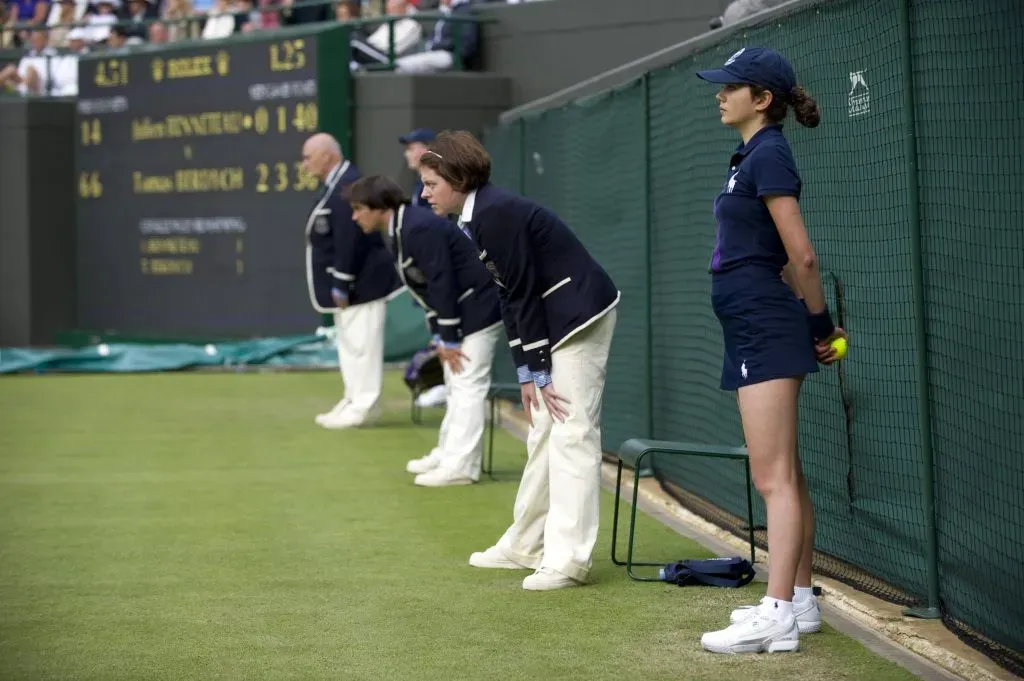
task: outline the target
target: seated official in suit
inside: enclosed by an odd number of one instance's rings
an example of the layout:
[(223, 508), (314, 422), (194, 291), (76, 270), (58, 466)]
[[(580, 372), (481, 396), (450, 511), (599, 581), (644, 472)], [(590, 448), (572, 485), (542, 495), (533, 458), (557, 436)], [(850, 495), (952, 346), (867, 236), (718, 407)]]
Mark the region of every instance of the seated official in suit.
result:
[(425, 199), (445, 213), (460, 215), (459, 223), (474, 239), (482, 261), (498, 285), (503, 318), (518, 371), (523, 402), (531, 423), (527, 441), (528, 459), (514, 506), (514, 522), (495, 545), (470, 557), (470, 565), (483, 568), (534, 569), (535, 573), (525, 578), (523, 588), (531, 590), (559, 589), (585, 582), (598, 532), (601, 462), (600, 414), (610, 345), (613, 337), (619, 293), (610, 277), (557, 215), (532, 201), (490, 184), (491, 159), (481, 144), (466, 131), (440, 133), (419, 161)]
[(437, 10), (451, 18), (442, 18), (435, 24), (433, 34), (427, 41), (424, 51), (401, 56), (395, 62), (396, 73), (431, 73), (452, 70), (457, 64), (456, 53), (464, 68), (470, 68), (479, 55), (480, 35), (479, 27), (476, 23), (458, 20), (472, 15), (471, 0), (442, 0)]
[(377, 417), (383, 378), (384, 335), (387, 301), (402, 290), (385, 243), (378, 234), (365, 234), (352, 219), (351, 208), (344, 196), (345, 188), (360, 177), (360, 173), (350, 161), (344, 159), (337, 141), (329, 134), (319, 133), (307, 139), (302, 150), (304, 168), (325, 183), (323, 192), (313, 207), (306, 224), (306, 277), (311, 303), (317, 312), (334, 314), (339, 364), (344, 383), (344, 396), (331, 410), (316, 417), (316, 422), (325, 428), (338, 429), (364, 425)]
[(367, 234), (384, 235), (402, 281), (425, 312), (443, 365), (448, 392), (446, 411), (440, 428), (438, 446), (427, 456), (407, 462), (407, 471), (418, 474), (414, 484), (435, 487), (473, 483), (479, 479), (483, 444), (487, 395), (489, 390), (495, 345), (503, 329), (497, 287), (478, 257), (474, 242), (450, 220), (435, 215), (429, 208), (411, 205), (398, 185), (387, 177), (373, 176), (360, 179), (349, 187), (348, 196), (354, 219)]

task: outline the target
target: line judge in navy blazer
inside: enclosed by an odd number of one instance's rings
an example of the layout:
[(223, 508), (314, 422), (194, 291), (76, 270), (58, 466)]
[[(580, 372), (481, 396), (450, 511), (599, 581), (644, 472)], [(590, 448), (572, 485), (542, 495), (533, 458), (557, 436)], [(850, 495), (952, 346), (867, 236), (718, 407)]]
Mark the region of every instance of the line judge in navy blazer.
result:
[(343, 158), (337, 141), (328, 134), (318, 133), (307, 140), (302, 149), (303, 163), (306, 170), (325, 183), (323, 191), (311, 211), (306, 223), (306, 279), (311, 302), (317, 312), (334, 314), (340, 370), (344, 381), (345, 395), (331, 410), (316, 417), (316, 422), (325, 428), (338, 429), (361, 425), (375, 418), (382, 387), (384, 340), (387, 300), (402, 289), (384, 242), (379, 235), (367, 235), (353, 222), (351, 209), (343, 194), (345, 188), (360, 177), (360, 173), (351, 162)]
[(497, 288), (479, 259), (474, 244), (448, 219), (436, 216), (428, 207), (411, 205), (398, 185), (385, 176), (361, 178), (349, 188), (348, 194), (355, 220), (366, 233), (384, 235), (397, 271), (413, 297), (424, 310), (443, 364), (447, 389), (447, 407), (439, 432), (438, 446), (428, 455), (408, 462), (407, 471), (417, 474), (415, 485), (435, 487), (475, 483), (479, 478), (483, 444), (486, 403), (496, 342), (501, 334), (502, 326)]
[(536, 570), (522, 582), (528, 590), (551, 590), (585, 583), (598, 530), (601, 449), (600, 416), (607, 364), (620, 293), (605, 270), (592, 257), (570, 229), (554, 212), (490, 183), (491, 157), (468, 131), (442, 132), (420, 159), (425, 198), (442, 213), (460, 215), (459, 224), (475, 242), (480, 258), (498, 286), (503, 319), (518, 372), (523, 404), (532, 422), (527, 442), (528, 460), (514, 507), (514, 522), (494, 546), (469, 557), (474, 567)]

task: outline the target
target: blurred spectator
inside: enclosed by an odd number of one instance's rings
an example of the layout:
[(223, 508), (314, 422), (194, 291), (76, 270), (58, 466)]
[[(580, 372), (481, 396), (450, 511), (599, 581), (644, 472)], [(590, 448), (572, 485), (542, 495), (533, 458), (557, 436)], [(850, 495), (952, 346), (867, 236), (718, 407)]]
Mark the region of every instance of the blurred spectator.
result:
[[(278, 10), (266, 10), (258, 12), (259, 27), (262, 29), (274, 29), (280, 27), (281, 23), (280, 15)], [(277, 0), (258, 0), (258, 6), (262, 8), (277, 5)]]
[(330, 20), (333, 13), (332, 8), (326, 4), (307, 6), (311, 0), (282, 0), (280, 4), (286, 6), (281, 11), (281, 20), (283, 24), (290, 25), (312, 23)]
[(193, 18), (193, 6), (191, 0), (163, 0), (163, 19), (168, 20), (166, 26), (168, 43), (198, 37), (198, 22), (184, 20)]
[(67, 32), (67, 53), (52, 57), (51, 69), (52, 83), (50, 94), (54, 96), (67, 97), (78, 96), (78, 66), (79, 56), (87, 51), (86, 39), (88, 34), (84, 27), (76, 27)]
[(148, 25), (148, 42), (155, 45), (160, 44), (166, 44), (169, 40), (169, 29), (167, 25), (159, 22), (155, 22)]
[[(44, 25), (49, 11), (50, 5), (48, 0), (4, 0), (6, 4), (7, 23), (10, 25), (19, 24)], [(18, 31), (11, 37), (6, 38), (8, 42), (13, 42), (13, 47), (25, 47), (29, 37), (26, 31)]]
[(121, 7), (121, 0), (98, 0), (95, 13), (87, 15), (86, 22), (89, 28), (88, 43), (102, 43), (107, 41), (111, 33), (111, 25), (119, 21), (116, 12)]
[(8, 65), (0, 71), (0, 90), (13, 89), (23, 95), (33, 95), (48, 94), (52, 91), (53, 73), (52, 57), (57, 53), (47, 46), (48, 38), (46, 29), (27, 30), (28, 50), (16, 65)]
[(722, 16), (712, 19), (709, 27), (713, 30), (734, 24), (756, 13), (779, 6), (788, 0), (734, 0), (727, 7)]
[(54, 5), (47, 22), (50, 27), (49, 34), (49, 46), (58, 50), (67, 47), (68, 35), (72, 28), (70, 24), (76, 23), (84, 12), (84, 6), (80, 13), (75, 0), (58, 0)]
[[(406, 53), (420, 43), (423, 37), (421, 24), (413, 18), (403, 18), (394, 22), (394, 33), (395, 53), (400, 55)], [(367, 41), (370, 46), (386, 54), (388, 52), (390, 31), (386, 23), (380, 25), (370, 36)], [(406, 0), (388, 0), (386, 7), (386, 14), (390, 17), (407, 17), (416, 13), (416, 8)]]
[[(50, 9), (48, 13), (47, 26), (52, 28), (62, 23), (60, 20), (62, 13), (66, 12), (64, 0), (50, 0)], [(74, 10), (73, 18), (70, 23), (81, 22), (89, 9), (90, 0), (71, 0)]]
[[(455, 63), (454, 50), (458, 48), (463, 65), (471, 65), (478, 55), (479, 33), (477, 25), (473, 22), (458, 22), (442, 19), (435, 25), (432, 37), (428, 40), (425, 51), (396, 59), (396, 71), (400, 73), (426, 73), (450, 70)], [(442, 0), (439, 9), (442, 13), (455, 17), (465, 17), (471, 14), (470, 0)], [(456, 33), (459, 39), (456, 46)]]
[(16, 17), (16, 23), (26, 24), (41, 25), (46, 21), (50, 8), (50, 3), (46, 0), (9, 0), (9, 3), (13, 9)]
[[(387, 23), (383, 23), (364, 41), (357, 38), (352, 39), (352, 48), (353, 60), (360, 64), (388, 64), (389, 45), (391, 38), (391, 30)], [(422, 41), (422, 28), (419, 22), (411, 18), (403, 18), (394, 22), (394, 54), (399, 57), (412, 51)], [(388, 17), (407, 17), (416, 11), (407, 0), (388, 0), (386, 8)]]
[(235, 32), (236, 24), (235, 18), (231, 13), (232, 7), (228, 0), (215, 0), (212, 10), (208, 13), (201, 35), (202, 39), (218, 39), (227, 37), (231, 35)]
[(252, 0), (233, 0), (229, 6), (235, 14), (235, 33), (247, 33), (260, 28), (261, 20), (258, 12), (254, 12), (254, 6)]
[(109, 34), (106, 41), (106, 51), (117, 54), (129, 52), (131, 48), (129, 41), (129, 37), (126, 28), (122, 26), (115, 26), (109, 29)]
[(127, 10), (120, 19), (131, 22), (131, 26), (126, 27), (126, 32), (129, 38), (135, 38), (139, 41), (145, 41), (148, 37), (148, 33), (146, 21), (158, 18), (158, 13), (155, 5), (147, 0), (128, 0)]
[(357, 20), (361, 17), (361, 3), (357, 0), (343, 0), (335, 3), (335, 19), (342, 23)]

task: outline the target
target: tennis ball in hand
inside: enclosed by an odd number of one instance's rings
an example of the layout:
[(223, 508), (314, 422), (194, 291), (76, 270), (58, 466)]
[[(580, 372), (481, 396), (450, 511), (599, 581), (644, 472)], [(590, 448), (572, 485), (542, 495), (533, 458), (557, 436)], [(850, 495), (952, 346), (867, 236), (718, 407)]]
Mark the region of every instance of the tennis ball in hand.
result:
[(830, 344), (834, 351), (837, 360), (841, 360), (846, 356), (848, 347), (846, 339), (841, 337), (832, 340)]

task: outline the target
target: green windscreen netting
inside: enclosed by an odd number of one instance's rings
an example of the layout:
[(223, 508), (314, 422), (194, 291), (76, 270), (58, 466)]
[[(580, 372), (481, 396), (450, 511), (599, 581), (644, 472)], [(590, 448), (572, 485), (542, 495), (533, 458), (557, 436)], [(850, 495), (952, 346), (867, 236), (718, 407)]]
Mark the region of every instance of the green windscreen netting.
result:
[(1024, 293), (1024, 133), (1020, 127), (1024, 98), (1024, 4), (1016, 0), (965, 3), (954, 0), (931, 0), (914, 3), (914, 70), (926, 289), (926, 319), (938, 527), (940, 588), (946, 616), (999, 635), (1006, 644), (1024, 651), (1024, 450)]
[[(804, 180), (802, 210), (819, 256), (829, 305), (852, 336), (851, 354), (839, 367), (809, 377), (801, 402), (801, 454), (817, 508), (818, 568), (900, 604), (920, 604), (928, 592), (928, 522), (922, 472), (926, 454), (917, 419), (924, 398), (931, 410), (941, 607), (947, 624), (1010, 668), (1024, 671), (1024, 586), (1019, 578), (1024, 549), (1024, 346), (1016, 336), (1024, 323), (1024, 136), (1019, 121), (1023, 103), (1024, 6), (1016, 0), (833, 0), (738, 32), (613, 91), (550, 110), (530, 113), (491, 132), (486, 140), (495, 160), (495, 180), (536, 199), (565, 217), (624, 292), (605, 396), (604, 443), (613, 452), (628, 436), (735, 445), (743, 442), (734, 396), (718, 389), (722, 358), (720, 327), (710, 307), (707, 266), (715, 229), (712, 208), (738, 137), (719, 123), (714, 86), (696, 79), (694, 71), (719, 65), (744, 45), (767, 45), (785, 53), (823, 110), (822, 125), (810, 131), (791, 121), (785, 126)], [(726, 462), (660, 457), (655, 460), (656, 475), (682, 500), (731, 529), (746, 509), (742, 467)], [(923, 316), (914, 303), (912, 183), (919, 185), (918, 203), (926, 290)], [(921, 323), (927, 331), (928, 387), (920, 390), (915, 332)], [(909, 1), (911, 78), (905, 77), (903, 3)], [(907, 160), (907, 124), (916, 125), (918, 158)], [(904, 89), (911, 88), (917, 105), (908, 112)]]
[[(588, 224), (587, 246), (596, 259), (603, 264), (622, 292), (612, 352), (623, 360), (608, 364), (608, 385), (615, 385), (614, 394), (609, 393), (603, 420), (604, 443), (620, 442), (646, 425), (647, 412), (647, 299), (644, 171), (645, 163), (643, 88), (636, 84), (586, 101), (566, 111), (567, 121), (555, 112), (525, 120), (525, 193), (554, 209), (569, 225)], [(608, 164), (614, 158), (614, 171)]]

